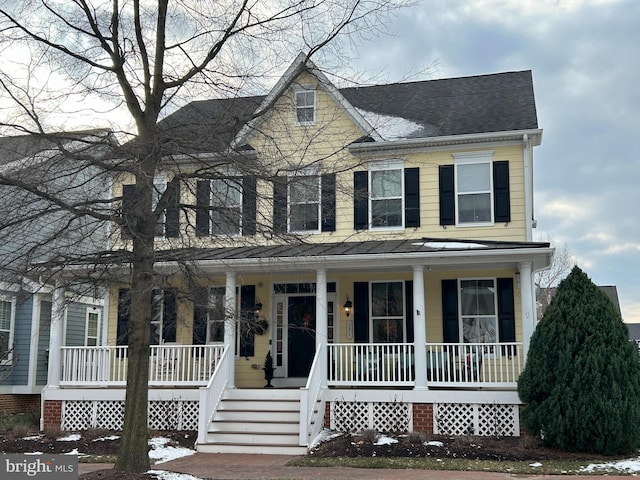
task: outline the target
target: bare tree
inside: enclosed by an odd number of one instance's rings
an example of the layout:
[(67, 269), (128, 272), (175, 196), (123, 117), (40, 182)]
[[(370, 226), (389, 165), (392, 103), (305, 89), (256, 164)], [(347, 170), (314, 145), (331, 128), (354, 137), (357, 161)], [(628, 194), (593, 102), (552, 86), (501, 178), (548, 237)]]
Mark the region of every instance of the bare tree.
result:
[(535, 273), (537, 313), (538, 319), (540, 319), (544, 310), (550, 302), (554, 292), (554, 288), (569, 274), (576, 263), (567, 243), (565, 242), (558, 244), (551, 238), (547, 237), (546, 241), (550, 243), (555, 249), (553, 261), (551, 268)]
[[(125, 0), (101, 1), (1, 0), (0, 9), (1, 50), (5, 57), (13, 56), (13, 64), (4, 63), (0, 84), (4, 91), (2, 124), (7, 132), (30, 133), (54, 141), (64, 161), (43, 163), (2, 170), (0, 182), (34, 206), (23, 222), (17, 215), (11, 227), (22, 226), (44, 213), (50, 216), (52, 228), (25, 246), (22, 266), (32, 265), (39, 251), (46, 249), (47, 255), (37, 257), (63, 268), (82, 259), (107, 272), (112, 252), (107, 248), (70, 253), (59, 246), (69, 247), (89, 232), (99, 232), (107, 223), (110, 232), (124, 232), (126, 239), (119, 260), (130, 265), (131, 307), (128, 331), (129, 358), (123, 438), (115, 469), (142, 473), (150, 468), (147, 452), (147, 388), (149, 364), (150, 293), (155, 286), (156, 232), (170, 224), (164, 213), (177, 202), (176, 189), (195, 178), (225, 178), (229, 169), (266, 180), (299, 161), (281, 150), (268, 165), (255, 160), (237, 144), (238, 150), (201, 160), (203, 132), (193, 129), (194, 124), (170, 125), (158, 122), (162, 115), (198, 96), (233, 98), (256, 89), (297, 51), (305, 51), (308, 59), (327, 51), (332, 55), (340, 51), (341, 42), (352, 41), (382, 29), (384, 18), (398, 8), (403, 0), (321, 0), (196, 2), (192, 0)], [(108, 137), (85, 139), (48, 135), (51, 125), (59, 130), (68, 118), (112, 110), (115, 117), (123, 107), (134, 130), (121, 126), (114, 128), (121, 144)], [(235, 122), (246, 122), (261, 115), (251, 103), (245, 105), (246, 118), (227, 118), (205, 136), (224, 144)], [(92, 180), (101, 179), (105, 189), (92, 201), (72, 194), (85, 174)], [(119, 182), (135, 184), (130, 196), (107, 189), (115, 176)], [(175, 172), (162, 190), (153, 181), (160, 170)], [(182, 170), (186, 155), (196, 165), (191, 170)], [(59, 183), (60, 178), (71, 180), (73, 189)], [(257, 233), (269, 234), (258, 226)], [(122, 241), (111, 244), (122, 248)]]

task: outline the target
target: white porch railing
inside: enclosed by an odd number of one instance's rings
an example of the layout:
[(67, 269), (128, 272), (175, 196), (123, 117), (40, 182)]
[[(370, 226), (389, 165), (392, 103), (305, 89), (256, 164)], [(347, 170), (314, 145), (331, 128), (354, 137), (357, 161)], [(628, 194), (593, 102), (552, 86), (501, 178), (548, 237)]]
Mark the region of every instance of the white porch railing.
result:
[(198, 433), (198, 444), (205, 444), (208, 430), (209, 424), (218, 407), (228, 383), (229, 362), (235, 361), (234, 356), (230, 353), (227, 347), (221, 354), (216, 368), (206, 386), (199, 389), (199, 410)]
[(354, 385), (383, 386), (413, 385), (414, 381), (413, 374), (413, 344), (356, 344), (351, 343), (347, 344), (328, 344), (328, 385), (335, 386), (350, 386)]
[(300, 428), (299, 445), (304, 446), (308, 446), (312, 440), (316, 438), (324, 426), (324, 417), (326, 401), (323, 394), (322, 375), (322, 369), (318, 367), (323, 346), (320, 346), (315, 355), (306, 385), (300, 391), (301, 398), (300, 401)]
[[(149, 386), (206, 386), (223, 352), (223, 345), (165, 345), (151, 345), (149, 373)], [(98, 347), (62, 347), (62, 359), (61, 386), (122, 386), (126, 384), (128, 364), (128, 346), (100, 346)]]
[[(517, 386), (517, 380), (524, 367), (524, 356), (523, 343), (464, 343), (460, 344), (440, 343), (430, 343), (426, 345), (426, 359), (427, 385), (433, 387), (488, 387), (511, 388)], [(411, 386), (415, 385), (414, 344), (352, 344), (328, 344), (328, 386)]]
[(454, 386), (479, 387), (516, 387), (518, 379), (524, 367), (524, 351), (522, 343), (465, 343), (461, 344), (433, 343), (427, 344), (427, 381), (429, 386), (449, 387)]

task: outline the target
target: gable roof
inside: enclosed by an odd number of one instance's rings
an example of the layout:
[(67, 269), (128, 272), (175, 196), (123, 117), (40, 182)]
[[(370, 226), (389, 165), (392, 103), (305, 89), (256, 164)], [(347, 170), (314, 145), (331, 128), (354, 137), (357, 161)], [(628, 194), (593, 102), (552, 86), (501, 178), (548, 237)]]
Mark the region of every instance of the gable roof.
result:
[[(327, 90), (365, 130), (372, 126), (379, 130), (367, 136), (366, 141), (381, 141), (385, 135), (378, 135), (384, 126), (379, 123), (399, 121), (408, 122), (412, 127), (400, 138), (415, 139), (486, 133), (536, 130), (538, 126), (531, 70), (435, 80), (336, 89), (308, 62), (304, 68), (318, 78)], [(289, 87), (291, 78), (301, 72), (294, 62), (287, 72), (287, 81), (283, 78), (267, 96), (240, 97), (192, 102), (164, 119), (159, 126), (174, 149), (185, 153), (202, 152), (221, 152), (227, 149), (238, 135), (246, 138), (247, 123), (253, 120), (254, 114)]]

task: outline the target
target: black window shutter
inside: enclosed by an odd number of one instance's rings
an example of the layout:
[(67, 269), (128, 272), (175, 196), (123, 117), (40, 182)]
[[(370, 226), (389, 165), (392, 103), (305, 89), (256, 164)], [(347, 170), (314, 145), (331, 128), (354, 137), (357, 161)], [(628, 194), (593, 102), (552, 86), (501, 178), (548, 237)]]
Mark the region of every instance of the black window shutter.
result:
[(125, 184), (122, 188), (122, 213), (123, 223), (121, 229), (121, 239), (132, 239), (132, 233), (130, 227), (134, 221), (133, 211), (135, 207), (135, 201), (134, 197), (135, 193), (135, 184)]
[(162, 333), (162, 340), (165, 342), (176, 342), (177, 309), (177, 292), (173, 289), (163, 289), (163, 310)]
[(240, 347), (239, 356), (252, 357), (255, 355), (255, 347), (254, 330), (253, 325), (255, 321), (254, 314), (255, 301), (256, 297), (255, 290), (255, 285), (243, 285), (240, 290), (241, 299), (240, 300), (240, 310), (241, 308), (239, 335), (240, 335)]
[(322, 175), (321, 180), (321, 231), (326, 232), (331, 232), (336, 230), (336, 177), (334, 173)]
[(354, 341), (357, 343), (369, 343), (369, 286), (368, 282), (354, 282), (354, 299), (353, 303), (354, 333)]
[[(414, 317), (413, 294), (413, 281), (405, 281), (405, 296), (406, 310), (405, 314), (406, 328), (406, 339), (407, 343), (414, 343)], [(422, 313), (422, 318), (424, 318), (424, 312), (420, 312)]]
[(498, 161), (493, 163), (493, 177), (494, 199), (494, 221), (497, 223), (507, 223), (511, 221), (510, 214), (510, 196), (509, 173), (509, 161)]
[(442, 309), (443, 331), (443, 342), (448, 343), (459, 343), (458, 301), (458, 288), (456, 279), (446, 279), (441, 282), (442, 294)]
[(131, 303), (130, 290), (128, 289), (119, 289), (118, 296), (117, 326), (116, 346), (128, 346), (128, 327)]
[(358, 172), (354, 172), (354, 229), (359, 230), (366, 229), (369, 223), (368, 218), (369, 215), (368, 210), (368, 171), (360, 171)]
[(197, 182), (196, 189), (196, 236), (206, 236), (210, 234), (210, 203), (211, 193), (210, 182), (206, 180), (201, 180)]
[(246, 176), (243, 178), (242, 189), (243, 198), (242, 213), (242, 234), (246, 236), (256, 235), (256, 201), (257, 195), (256, 190), (257, 184), (255, 176)]
[(166, 222), (165, 227), (165, 237), (172, 238), (179, 237), (179, 220), (180, 210), (179, 206), (180, 194), (180, 186), (178, 182), (171, 182), (167, 184), (167, 189), (166, 193), (167, 197), (167, 207), (165, 211)]
[(454, 176), (454, 165), (441, 165), (439, 168), (439, 199), (440, 225), (455, 225), (455, 199)]
[(405, 192), (405, 227), (420, 227), (420, 208), (419, 185), (419, 168), (407, 168), (404, 170)]
[(206, 344), (207, 324), (207, 315), (208, 289), (205, 287), (199, 287), (194, 290), (193, 297), (194, 302), (193, 311), (193, 326), (192, 341), (193, 345), (202, 345)]
[(515, 342), (515, 315), (513, 278), (497, 278), (498, 310), (499, 342)]
[(287, 179), (283, 176), (278, 176), (273, 178), (273, 227), (275, 233), (287, 233)]

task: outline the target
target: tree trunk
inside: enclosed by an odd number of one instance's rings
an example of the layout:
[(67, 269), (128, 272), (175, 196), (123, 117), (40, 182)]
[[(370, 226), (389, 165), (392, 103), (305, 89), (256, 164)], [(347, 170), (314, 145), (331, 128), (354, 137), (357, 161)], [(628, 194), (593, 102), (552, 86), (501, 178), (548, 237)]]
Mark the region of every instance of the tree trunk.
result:
[(145, 472), (150, 469), (148, 439), (148, 393), (150, 342), (150, 330), (152, 310), (151, 295), (154, 285), (153, 267), (154, 263), (154, 244), (155, 218), (152, 211), (153, 176), (153, 167), (143, 168), (146, 173), (139, 174), (136, 179), (135, 204), (131, 229), (133, 236), (131, 291), (131, 305), (128, 329), (128, 363), (125, 408), (122, 441), (115, 466), (116, 470), (132, 472)]

